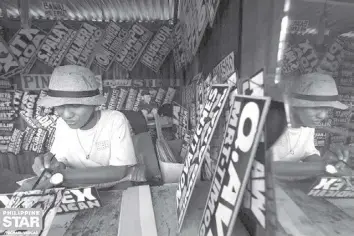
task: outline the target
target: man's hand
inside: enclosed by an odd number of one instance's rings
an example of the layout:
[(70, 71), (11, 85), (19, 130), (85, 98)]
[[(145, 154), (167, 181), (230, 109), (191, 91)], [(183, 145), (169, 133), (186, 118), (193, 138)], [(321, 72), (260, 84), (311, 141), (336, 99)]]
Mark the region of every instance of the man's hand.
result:
[[(62, 163), (57, 161), (56, 158), (53, 158), (54, 159), (50, 162), (51, 158), (52, 160), (53, 155), (52, 153), (48, 152), (48, 153), (38, 156), (35, 158), (34, 163), (32, 166), (33, 171), (34, 171), (37, 176), (40, 176), (42, 172), (45, 168), (47, 168), (55, 172), (66, 168), (65, 164)], [(46, 178), (50, 178), (51, 176), (51, 174), (50, 173), (46, 173), (45, 176)]]
[[(24, 182), (19, 189), (16, 190), (16, 192), (20, 192), (31, 191), (34, 185), (38, 178), (38, 177), (36, 178), (32, 178)], [(50, 179), (44, 178), (38, 184), (34, 190), (45, 189), (51, 188), (54, 186), (50, 183)]]
[(350, 158), (350, 153), (349, 148), (343, 145), (336, 145), (332, 147), (326, 153), (325, 151), (324, 157), (323, 155), (325, 161), (328, 163), (335, 163), (341, 161), (348, 163)]

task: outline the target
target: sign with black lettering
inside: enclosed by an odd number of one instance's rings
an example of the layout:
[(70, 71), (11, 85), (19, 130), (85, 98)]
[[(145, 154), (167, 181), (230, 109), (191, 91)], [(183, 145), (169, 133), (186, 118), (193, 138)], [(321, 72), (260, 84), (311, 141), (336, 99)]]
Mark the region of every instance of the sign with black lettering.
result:
[(106, 87), (116, 88), (117, 87), (144, 87), (151, 88), (160, 87), (158, 88), (165, 87), (177, 87), (181, 86), (181, 81), (178, 79), (171, 78), (173, 79), (132, 79), (112, 80), (103, 80), (103, 86)]
[(21, 72), (21, 68), (20, 64), (12, 54), (8, 47), (6, 42), (0, 36), (0, 79), (6, 79), (12, 76)]
[(28, 67), (28, 68), (32, 68), (34, 62), (36, 57), (36, 53), (46, 36), (46, 32), (43, 31), (36, 26), (32, 26), (31, 28), (26, 29), (22, 28), (16, 32), (16, 33), (9, 42), (9, 46), (13, 54), (18, 61), (24, 70)]
[(316, 180), (316, 181), (308, 193), (308, 195), (313, 197), (328, 198), (354, 198), (354, 190), (352, 186), (350, 185), (354, 185), (354, 183), (353, 179), (349, 178), (342, 177), (322, 177)]
[(220, 83), (225, 83), (227, 80), (235, 71), (234, 52), (232, 52), (222, 60), (213, 70), (212, 76), (213, 78), (216, 77), (217, 82)]
[(216, 169), (211, 186), (203, 216), (199, 232), (199, 236), (206, 236), (215, 235), (220, 236), (227, 235), (231, 235), (242, 201), (243, 196), (254, 159), (265, 121), (266, 115), (268, 111), (270, 102), (270, 98), (262, 97), (256, 98), (249, 96), (237, 95), (232, 102), (230, 114), (222, 147), (220, 151)]
[(83, 66), (88, 66), (92, 63), (91, 57), (93, 56), (93, 52), (97, 44), (100, 40), (103, 34), (103, 30), (96, 26), (87, 23), (83, 23), (78, 31), (76, 36), (73, 41), (66, 54), (64, 64), (76, 65)]
[(52, 75), (48, 74), (21, 74), (21, 82), (22, 90), (28, 90), (32, 91), (37, 90), (47, 90), (49, 85), (50, 77)]
[(242, 89), (242, 94), (256, 96), (264, 96), (264, 70), (262, 69), (248, 79), (244, 81), (243, 80)]
[(216, 126), (229, 95), (230, 87), (226, 85), (213, 85), (210, 90), (208, 95), (206, 97), (206, 102), (201, 114), (200, 118), (189, 146), (188, 153), (185, 159), (183, 170), (180, 178), (178, 188), (176, 193), (178, 228), (180, 232), (189, 203), (191, 198), (198, 174), (199, 174), (205, 157), (206, 152), (212, 138)]
[(220, 2), (220, 0), (208, 0), (209, 17), (209, 22), (210, 26), (212, 26), (218, 9)]
[(156, 72), (158, 72), (164, 61), (167, 56), (171, 50), (173, 46), (173, 41), (172, 36), (173, 30), (174, 29), (167, 26), (162, 26), (155, 35), (147, 47), (141, 58), (141, 62), (145, 65), (151, 69)]
[(68, 9), (67, 5), (62, 3), (56, 2), (49, 2), (43, 1), (42, 4), (44, 11), (46, 17), (51, 18), (59, 19), (63, 19), (68, 17)]
[(133, 69), (150, 40), (153, 34), (153, 33), (146, 28), (136, 22), (130, 29), (128, 33), (128, 36), (125, 41), (120, 48), (116, 56), (116, 60), (119, 65), (126, 69), (130, 71)]
[(68, 49), (76, 35), (76, 31), (68, 27), (63, 23), (61, 21), (57, 21), (54, 25), (41, 46), (37, 53), (37, 58), (44, 63), (49, 66), (54, 68), (60, 65)]
[(180, 22), (178, 22), (175, 27), (174, 30), (173, 37), (174, 43), (173, 54), (176, 71), (178, 71), (189, 63), (192, 59), (192, 54), (186, 52), (185, 47), (186, 43), (185, 42), (184, 33), (186, 26)]
[(209, 17), (208, 0), (202, 0), (198, 1), (194, 0), (181, 0), (179, 6), (179, 18), (186, 27), (184, 29), (185, 45), (184, 49), (187, 53), (192, 54), (188, 57), (191, 58), (195, 55), (198, 49), (203, 36), (207, 25), (209, 21)]
[[(62, 200), (57, 210), (57, 214), (63, 214), (73, 212), (89, 209), (101, 207), (101, 201), (97, 189), (94, 187), (88, 187), (86, 188), (68, 189), (64, 192)], [(0, 194), (0, 208), (4, 208), (10, 201), (12, 194)]]
[(117, 53), (122, 45), (125, 41), (128, 35), (128, 30), (125, 29), (118, 25), (114, 22), (110, 22), (110, 23), (105, 30), (105, 34), (102, 39), (94, 54), (93, 64), (97, 65), (105, 71), (109, 70), (108, 69), (111, 65), (114, 60), (114, 58)]
[(188, 110), (175, 102), (173, 102), (173, 113), (172, 122), (176, 129), (175, 136), (176, 139), (183, 139), (184, 136), (187, 135), (188, 127), (189, 116), (188, 115)]

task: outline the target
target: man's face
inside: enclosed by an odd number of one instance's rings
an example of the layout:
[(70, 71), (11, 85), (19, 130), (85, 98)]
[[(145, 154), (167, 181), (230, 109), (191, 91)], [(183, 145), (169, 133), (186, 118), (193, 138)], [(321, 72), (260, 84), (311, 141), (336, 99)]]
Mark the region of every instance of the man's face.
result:
[(326, 119), (330, 110), (330, 108), (322, 107), (307, 108), (301, 107), (295, 107), (294, 109), (298, 117), (304, 126), (315, 128), (315, 127), (320, 125), (320, 123)]
[(67, 123), (70, 128), (75, 129), (79, 129), (83, 127), (87, 123), (91, 116), (94, 111), (95, 107), (93, 106), (87, 105), (71, 104), (69, 105), (64, 105), (56, 107), (55, 108), (56, 111), (61, 118)]
[(146, 103), (150, 103), (151, 99), (151, 96), (147, 94), (145, 95), (144, 96), (144, 100)]

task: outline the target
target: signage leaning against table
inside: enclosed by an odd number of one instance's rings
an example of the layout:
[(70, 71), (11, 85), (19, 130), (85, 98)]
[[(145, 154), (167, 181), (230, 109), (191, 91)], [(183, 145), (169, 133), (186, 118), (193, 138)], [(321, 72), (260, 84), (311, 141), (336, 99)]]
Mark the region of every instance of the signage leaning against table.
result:
[(216, 77), (216, 79), (218, 82), (219, 83), (226, 83), (228, 78), (236, 71), (235, 68), (234, 56), (234, 52), (232, 52), (224, 58), (213, 70), (212, 76), (213, 78)]
[(53, 68), (60, 65), (64, 57), (76, 34), (76, 31), (68, 27), (63, 23), (61, 21), (57, 21), (54, 25), (41, 46), (37, 53), (37, 58), (45, 64)]
[(9, 42), (9, 46), (13, 54), (25, 71), (28, 66), (28, 68), (32, 68), (34, 62), (36, 57), (36, 53), (38, 49), (39, 49), (47, 34), (36, 26), (32, 26), (31, 28), (27, 29), (22, 28), (16, 32), (16, 33)]
[(0, 36), (0, 79), (6, 79), (20, 72), (21, 68), (20, 64), (12, 54), (6, 42)]
[(64, 64), (67, 64), (83, 66), (89, 66), (91, 61), (91, 57), (93, 57), (93, 52), (97, 44), (100, 40), (102, 38), (103, 32), (99, 27), (87, 23), (83, 23), (78, 31), (76, 36), (69, 48), (65, 57)]
[(141, 58), (141, 62), (145, 65), (151, 69), (156, 72), (158, 72), (164, 61), (167, 56), (171, 50), (173, 46), (173, 41), (172, 37), (173, 29), (167, 26), (162, 26), (151, 41), (147, 47)]
[(126, 69), (130, 71), (133, 69), (140, 57), (151, 38), (153, 34), (151, 31), (141, 25), (136, 23), (130, 29), (128, 33), (128, 37), (127, 37), (125, 42), (123, 43), (116, 56), (116, 60), (119, 65)]
[(205, 156), (208, 147), (212, 138), (214, 131), (229, 95), (230, 87), (227, 85), (213, 85), (209, 91), (209, 93), (206, 98), (206, 102), (201, 114), (201, 115), (189, 147), (187, 156), (186, 156), (183, 169), (176, 194), (178, 228), (180, 232), (184, 220), (197, 178), (200, 172)]
[(269, 108), (270, 98), (262, 97), (256, 97), (237, 95), (232, 103), (230, 114), (222, 147), (220, 151), (216, 169), (211, 186), (203, 216), (199, 232), (199, 236), (216, 235), (221, 236), (225, 235), (229, 236), (232, 232), (242, 200), (244, 191), (247, 184), (258, 143), (260, 139), (266, 116)]
[(105, 35), (103, 37), (100, 44), (94, 54), (95, 54), (93, 60), (93, 64), (97, 65), (103, 69), (106, 72), (114, 60), (114, 58), (117, 53), (128, 35), (128, 31), (125, 29), (119, 26), (114, 22), (111, 22), (107, 27), (105, 31)]

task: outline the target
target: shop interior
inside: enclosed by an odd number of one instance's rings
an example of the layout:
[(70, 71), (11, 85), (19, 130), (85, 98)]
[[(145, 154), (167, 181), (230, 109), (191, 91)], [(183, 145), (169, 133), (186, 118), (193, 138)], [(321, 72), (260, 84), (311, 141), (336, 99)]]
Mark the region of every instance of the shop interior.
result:
[[(17, 198), (38, 196), (33, 202), (52, 202), (51, 206), (40, 207), (48, 214), (43, 220), (44, 225), (37, 235), (45, 236), (88, 235), (115, 235), (150, 236), (180, 235), (297, 236), (301, 235), (348, 236), (354, 233), (354, 196), (354, 128), (352, 114), (354, 91), (354, 23), (352, 15), (354, 4), (349, 0), (145, 0), (0, 0), (0, 208), (27, 208), (16, 204)], [(62, 189), (54, 187), (17, 193), (24, 181), (37, 175), (33, 169), (35, 158), (51, 151), (56, 132), (56, 123), (60, 117), (54, 108), (41, 107), (36, 103), (48, 94), (51, 75), (57, 66), (76, 65), (88, 68), (94, 73), (100, 95), (106, 97), (106, 102), (96, 107), (98, 111), (111, 110), (120, 112), (127, 118), (136, 158), (143, 177), (138, 181), (124, 181), (106, 188), (99, 188), (92, 185)], [(316, 116), (316, 122), (307, 125), (306, 120)], [(45, 200), (46, 196), (55, 196), (55, 200)], [(0, 227), (0, 235), (6, 229)]]

